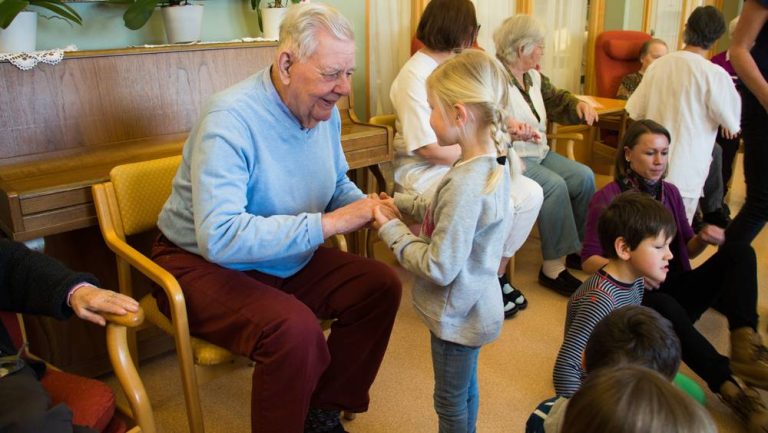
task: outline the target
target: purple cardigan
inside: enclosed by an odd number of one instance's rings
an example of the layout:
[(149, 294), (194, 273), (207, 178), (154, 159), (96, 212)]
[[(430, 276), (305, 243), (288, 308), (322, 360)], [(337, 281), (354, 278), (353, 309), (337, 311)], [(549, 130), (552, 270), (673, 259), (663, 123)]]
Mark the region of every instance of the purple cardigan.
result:
[[(687, 247), (687, 242), (695, 235), (687, 219), (683, 202), (678, 189), (673, 184), (663, 181), (664, 205), (674, 216), (678, 232), (670, 247), (672, 253), (679, 262), (683, 271), (691, 270)], [(622, 193), (619, 185), (615, 180), (595, 193), (589, 204), (586, 226), (581, 255), (583, 262), (595, 255), (605, 257), (599, 239), (597, 226), (599, 217), (603, 210), (607, 207), (614, 197)]]

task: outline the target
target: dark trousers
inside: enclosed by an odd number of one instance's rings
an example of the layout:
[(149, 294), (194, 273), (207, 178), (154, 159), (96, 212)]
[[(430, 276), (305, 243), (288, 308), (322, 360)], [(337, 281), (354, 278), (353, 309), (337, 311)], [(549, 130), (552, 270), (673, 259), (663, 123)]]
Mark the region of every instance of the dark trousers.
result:
[(28, 365), (15, 373), (0, 379), (0, 433), (97, 433), (93, 429), (72, 425), (72, 412), (66, 405), (60, 404), (49, 408), (50, 398), (33, 371)]
[[(366, 412), (369, 401), (368, 391), (377, 373), (388, 343), (401, 295), (401, 284), (395, 272), (386, 264), (329, 248), (319, 248), (310, 262), (295, 275), (284, 279), (253, 271), (242, 272), (224, 268), (179, 248), (161, 236), (153, 247), (152, 258), (177, 278), (184, 292), (191, 334), (248, 357), (256, 363), (252, 377), (251, 412), (252, 432), (302, 433), (308, 407)], [(317, 319), (335, 318), (327, 343)], [(161, 311), (168, 312), (166, 296), (157, 296)]]
[(744, 172), (746, 184), (746, 202), (726, 231), (726, 243), (745, 243), (750, 244), (760, 232), (768, 219), (768, 115), (765, 109), (749, 91), (742, 93), (742, 134), (744, 142)]
[(714, 306), (728, 318), (730, 331), (747, 326), (756, 329), (758, 318), (756, 309), (757, 295), (756, 257), (753, 249), (747, 245), (722, 246), (719, 251), (695, 270), (669, 275), (659, 290), (645, 292), (643, 304), (656, 310), (663, 316), (671, 321), (681, 343), (683, 361), (698, 375), (705, 380), (712, 391), (717, 392), (724, 381), (731, 376), (728, 358), (718, 353), (709, 342), (693, 325), (707, 309)]
[(723, 137), (719, 129), (717, 134), (716, 143), (722, 148), (722, 159), (721, 170), (723, 186), (723, 196), (727, 195), (729, 188), (729, 184), (732, 177), (734, 164), (740, 143), (741, 137), (730, 139)]

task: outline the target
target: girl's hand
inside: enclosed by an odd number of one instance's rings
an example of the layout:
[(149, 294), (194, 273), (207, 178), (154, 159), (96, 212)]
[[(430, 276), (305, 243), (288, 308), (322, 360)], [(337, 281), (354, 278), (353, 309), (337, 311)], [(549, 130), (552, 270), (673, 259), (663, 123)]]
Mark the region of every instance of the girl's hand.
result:
[(374, 218), (372, 224), (373, 228), (378, 230), (383, 225), (392, 219), (399, 219), (390, 208), (382, 205), (379, 205), (374, 208), (373, 213)]
[(394, 199), (389, 196), (385, 192), (381, 192), (378, 196), (375, 194), (369, 194), (369, 197), (377, 201), (380, 205), (385, 206), (389, 209), (394, 216), (392, 218), (402, 219), (402, 216), (399, 210), (395, 204)]

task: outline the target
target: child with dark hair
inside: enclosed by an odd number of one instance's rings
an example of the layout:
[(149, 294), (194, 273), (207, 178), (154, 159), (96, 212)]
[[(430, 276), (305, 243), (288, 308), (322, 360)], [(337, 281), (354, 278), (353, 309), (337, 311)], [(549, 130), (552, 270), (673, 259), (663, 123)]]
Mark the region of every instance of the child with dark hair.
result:
[(676, 226), (673, 217), (662, 204), (646, 195), (634, 192), (625, 192), (616, 197), (600, 216), (598, 226), (600, 242), (609, 262), (586, 281), (570, 298), (567, 311), (564, 340), (556, 360), (553, 377), (557, 395), (569, 397), (580, 387), (584, 374), (581, 359), (588, 339), (597, 323), (612, 311), (625, 305), (641, 305), (645, 276), (660, 281), (665, 280), (671, 255), (669, 245), (676, 233)]
[[(598, 322), (589, 338), (583, 356), (584, 371), (589, 375), (599, 370), (624, 365), (638, 365), (656, 371), (671, 381), (678, 371), (681, 360), (681, 347), (672, 324), (658, 313), (650, 308), (634, 305), (617, 308)], [(565, 412), (570, 399), (563, 397), (554, 397), (540, 403), (527, 421), (526, 433), (560, 433)]]

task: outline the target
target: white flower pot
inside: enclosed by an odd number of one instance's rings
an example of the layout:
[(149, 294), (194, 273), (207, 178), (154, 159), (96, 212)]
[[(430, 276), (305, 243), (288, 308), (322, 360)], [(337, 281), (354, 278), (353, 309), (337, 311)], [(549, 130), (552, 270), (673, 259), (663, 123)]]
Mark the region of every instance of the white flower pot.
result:
[(6, 29), (0, 29), (0, 52), (30, 52), (36, 50), (37, 12), (31, 11), (21, 11)]
[(279, 27), (288, 8), (266, 8), (261, 10), (262, 14), (263, 36), (266, 39), (272, 39), (276, 40), (279, 39)]
[(161, 8), (167, 39), (169, 43), (182, 43), (200, 41), (203, 12), (203, 5), (180, 5), (178, 6), (169, 6)]

